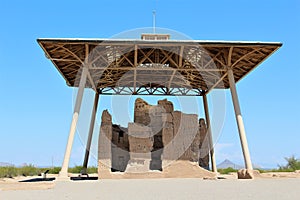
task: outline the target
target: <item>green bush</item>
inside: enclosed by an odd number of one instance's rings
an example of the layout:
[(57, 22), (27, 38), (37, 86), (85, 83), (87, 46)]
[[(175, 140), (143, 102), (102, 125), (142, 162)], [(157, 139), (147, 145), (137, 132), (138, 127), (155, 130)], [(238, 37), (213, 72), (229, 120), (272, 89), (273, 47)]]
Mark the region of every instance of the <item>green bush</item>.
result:
[(49, 170), (49, 174), (59, 174), (59, 173), (61, 169), (61, 167), (54, 167), (50, 169)]
[(45, 171), (49, 170), (48, 174), (58, 174), (60, 172), (61, 168), (62, 167), (53, 167), (51, 168), (38, 168), (40, 173), (44, 173)]
[(69, 168), (69, 172), (72, 173), (81, 173), (83, 167), (81, 166), (74, 166), (76, 167)]
[(261, 173), (276, 172), (294, 172), (294, 170), (292, 169), (288, 169), (286, 168), (282, 169), (284, 168), (280, 168), (276, 169), (270, 169), (266, 170), (260, 169), (256, 169)]
[(290, 156), (292, 157), (286, 157), (285, 159), (287, 162), (287, 164), (282, 166), (283, 165), (279, 165), (278, 168), (279, 169), (275, 169), (265, 170), (259, 169), (260, 173), (275, 172), (294, 172), (296, 170), (300, 170), (300, 159), (296, 159), (295, 156)]
[(35, 167), (33, 166), (35, 165), (30, 164), (28, 165), (26, 165), (22, 167), (18, 168), (18, 175), (27, 176), (32, 176), (40, 174), (40, 169), (39, 169)]
[(228, 168), (222, 169), (218, 169), (218, 172), (221, 174), (228, 174), (232, 172), (236, 172), (239, 171), (230, 167)]
[(14, 177), (18, 175), (17, 169), (13, 166), (9, 166), (5, 167), (0, 167), (0, 178), (10, 178)]
[(294, 155), (290, 157), (286, 157), (285, 160), (287, 161), (287, 165), (284, 167), (279, 167), (281, 168), (290, 169), (294, 171), (296, 170), (300, 170), (300, 159), (296, 159)]
[[(21, 167), (18, 168), (13, 166), (4, 167), (0, 167), (0, 178), (12, 178), (18, 176), (34, 176), (39, 175), (49, 169), (48, 175), (49, 174), (57, 174), (60, 172), (61, 168), (62, 167), (44, 168), (38, 168), (31, 164)], [(69, 168), (69, 172), (72, 173), (81, 173), (82, 167), (83, 166), (74, 166), (76, 167)], [(88, 167), (87, 171), (89, 172), (87, 173), (97, 173), (98, 169), (98, 168), (94, 166), (92, 167)]]
[(87, 171), (89, 174), (94, 173), (98, 173), (98, 167), (94, 166), (90, 167), (88, 167)]

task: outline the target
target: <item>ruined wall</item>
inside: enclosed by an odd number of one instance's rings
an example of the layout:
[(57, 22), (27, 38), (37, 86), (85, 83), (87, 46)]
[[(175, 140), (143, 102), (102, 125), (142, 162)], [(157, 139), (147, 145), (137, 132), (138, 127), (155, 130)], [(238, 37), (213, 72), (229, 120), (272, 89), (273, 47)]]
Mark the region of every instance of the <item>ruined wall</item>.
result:
[(143, 154), (146, 153), (150, 153), (153, 147), (153, 138), (152, 131), (150, 127), (135, 123), (129, 123), (128, 125), (128, 129), (129, 137), (128, 135), (129, 145), (130, 143), (129, 148), (131, 155), (131, 158), (133, 158), (132, 155), (135, 153), (139, 153)]
[[(150, 167), (151, 170), (161, 170), (162, 168), (162, 154), (163, 150), (162, 131), (163, 123), (162, 118), (162, 114), (165, 110), (163, 106), (161, 105), (157, 105), (157, 106), (150, 105), (145, 101), (139, 98), (135, 100), (134, 118), (134, 122), (137, 124), (143, 125), (148, 127), (153, 137), (153, 144), (151, 152), (151, 156)], [(167, 102), (167, 100), (162, 100), (161, 103), (162, 105), (163, 102)], [(173, 107), (172, 103), (171, 106)], [(171, 108), (166, 108), (169, 109)]]
[(111, 148), (112, 160), (111, 165), (112, 171), (119, 171), (124, 172), (126, 169), (126, 167), (130, 158), (129, 151), (128, 131), (127, 129), (122, 127), (118, 125), (113, 124), (112, 127), (112, 137)]
[(99, 136), (98, 149), (99, 173), (106, 174), (111, 172), (109, 171), (125, 171), (127, 165), (129, 160), (129, 148), (128, 133), (127, 129), (122, 127), (118, 125), (112, 124), (112, 117), (108, 111), (104, 110), (102, 114), (101, 120), (101, 124)]
[(149, 114), (151, 106), (147, 102), (140, 98), (137, 98), (135, 102), (134, 113), (134, 122), (137, 123), (142, 124), (146, 126), (149, 124), (150, 124), (150, 116)]
[(200, 166), (206, 169), (209, 169), (209, 152), (210, 148), (209, 143), (209, 138), (207, 134), (207, 127), (204, 119), (201, 118), (199, 121), (199, 125), (200, 141), (200, 147), (199, 164)]
[(159, 100), (158, 102), (158, 106), (161, 106), (164, 110), (165, 113), (170, 113), (174, 111), (174, 107), (172, 102), (167, 100), (168, 99), (162, 99), (164, 100)]
[(151, 157), (152, 169), (158, 169), (175, 160), (186, 160), (194, 162), (199, 162), (200, 135), (198, 119), (198, 116), (194, 114), (185, 114), (179, 111), (174, 111), (173, 103), (166, 99), (158, 101), (158, 106), (153, 106), (141, 99), (137, 99), (135, 103), (134, 120), (135, 123), (139, 123), (151, 128), (154, 139)]
[(193, 162), (197, 162), (199, 157), (199, 153), (200, 135), (198, 129), (198, 119), (197, 115), (193, 114), (185, 114), (179, 111), (175, 111), (170, 113), (165, 113), (163, 118), (164, 120), (164, 125), (162, 134), (164, 146), (163, 160), (166, 162), (176, 160), (188, 160)]
[(173, 139), (178, 142), (177, 146), (175, 143), (175, 147), (179, 146), (179, 150), (181, 147), (183, 153), (179, 158), (179, 160), (188, 160), (193, 162), (197, 162), (198, 160), (199, 148), (200, 138), (198, 129), (198, 116), (195, 114), (185, 114), (180, 112), (181, 114), (180, 123), (178, 131), (176, 136), (179, 139), (175, 138)]
[(104, 176), (108, 176), (110, 174), (111, 168), (111, 150), (112, 130), (112, 118), (108, 111), (104, 110), (102, 114), (101, 120), (101, 124), (99, 136), (98, 145), (98, 174), (100, 178)]
[[(151, 170), (164, 170), (161, 168), (176, 160), (198, 162), (201, 167), (209, 169), (209, 141), (207, 135), (207, 129), (204, 119), (198, 120), (197, 114), (186, 114), (179, 111), (174, 111), (173, 103), (166, 99), (158, 101), (158, 105), (154, 106), (150, 105), (139, 97), (135, 102), (134, 113), (134, 123), (128, 123), (128, 129), (112, 124), (111, 116), (107, 110), (103, 111), (102, 117), (101, 128), (99, 139), (99, 153), (98, 151), (99, 162), (103, 163), (107, 166), (111, 166), (112, 171), (139, 172), (145, 172)], [(108, 168), (103, 167), (99, 167), (99, 171), (108, 171)]]
[(128, 132), (129, 136), (128, 137), (129, 143), (130, 159), (127, 166), (126, 171), (127, 172), (146, 172), (150, 170), (151, 150), (152, 152), (153, 147), (153, 143), (154, 141), (152, 131), (150, 127), (142, 125), (143, 124), (133, 123), (129, 123), (128, 126)]

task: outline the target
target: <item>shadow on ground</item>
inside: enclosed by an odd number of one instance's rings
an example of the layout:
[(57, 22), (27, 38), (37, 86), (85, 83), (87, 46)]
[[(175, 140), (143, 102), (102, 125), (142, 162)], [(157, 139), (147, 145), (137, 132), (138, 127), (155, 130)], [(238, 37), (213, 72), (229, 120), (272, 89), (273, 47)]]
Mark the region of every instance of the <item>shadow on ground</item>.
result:
[(32, 178), (34, 179), (23, 180), (18, 182), (40, 182), (49, 181), (53, 181), (56, 179), (54, 178)]
[(70, 179), (74, 181), (90, 180), (98, 180), (98, 177), (71, 177)]

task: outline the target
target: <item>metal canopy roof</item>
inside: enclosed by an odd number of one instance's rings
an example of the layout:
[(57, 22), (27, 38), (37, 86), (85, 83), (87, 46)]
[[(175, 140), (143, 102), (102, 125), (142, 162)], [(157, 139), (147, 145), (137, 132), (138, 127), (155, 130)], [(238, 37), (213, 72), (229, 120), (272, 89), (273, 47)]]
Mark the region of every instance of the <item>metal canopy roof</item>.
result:
[(229, 88), (229, 84), (227, 76), (227, 69), (232, 68), (236, 82), (243, 78), (279, 48), (283, 45), (281, 43), (267, 42), (245, 42), (223, 41), (176, 40), (137, 40), (115, 39), (38, 39), (37, 41), (44, 51), (46, 55), (52, 62), (64, 78), (69, 86), (78, 86), (82, 69), (84, 66), (89, 68), (88, 77), (86, 87), (92, 88), (102, 94), (110, 94), (129, 95), (133, 94), (148, 95), (201, 95), (210, 91), (214, 88)]

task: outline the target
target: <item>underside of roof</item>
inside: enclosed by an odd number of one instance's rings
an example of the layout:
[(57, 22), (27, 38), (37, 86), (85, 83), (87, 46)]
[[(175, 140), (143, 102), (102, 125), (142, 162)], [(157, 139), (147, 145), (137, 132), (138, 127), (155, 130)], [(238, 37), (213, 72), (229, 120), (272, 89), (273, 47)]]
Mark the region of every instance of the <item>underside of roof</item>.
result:
[(232, 68), (236, 82), (244, 77), (261, 63), (276, 50), (283, 45), (279, 43), (251, 42), (207, 41), (182, 41), (168, 40), (164, 41), (154, 40), (147, 41), (143, 40), (119, 40), (97, 39), (38, 39), (37, 41), (44, 51), (47, 58), (51, 60), (54, 65), (64, 78), (69, 86), (77, 87), (79, 84), (82, 68), (86, 66), (89, 70), (86, 87), (93, 89), (101, 94), (108, 94), (129, 95), (133, 94), (146, 95), (201, 95), (210, 91), (215, 88), (221, 89), (230, 87), (227, 76), (227, 69)]

